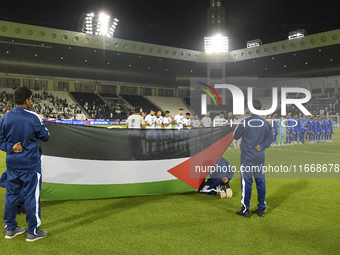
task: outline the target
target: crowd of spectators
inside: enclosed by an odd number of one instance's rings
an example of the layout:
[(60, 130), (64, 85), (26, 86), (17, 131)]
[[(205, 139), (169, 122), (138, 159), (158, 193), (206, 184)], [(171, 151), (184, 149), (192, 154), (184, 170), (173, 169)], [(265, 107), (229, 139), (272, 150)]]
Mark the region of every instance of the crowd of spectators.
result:
[[(81, 114), (81, 110), (79, 108), (77, 104), (68, 105), (67, 100), (58, 97), (48, 93), (44, 91), (42, 94), (37, 93), (33, 93), (32, 97), (31, 110), (46, 118), (67, 119), (71, 119), (76, 117), (76, 114)], [(15, 106), (14, 97), (14, 93), (7, 93), (4, 91), (0, 93), (0, 113), (1, 117), (8, 112), (12, 110)]]
[(92, 119), (110, 119), (117, 118), (122, 119), (126, 118), (128, 113), (132, 110), (131, 107), (124, 105), (120, 105), (113, 102), (109, 102), (111, 103), (109, 105), (100, 103), (99, 99), (96, 101), (91, 102), (93, 103), (85, 102), (84, 107), (85, 110), (89, 115)]

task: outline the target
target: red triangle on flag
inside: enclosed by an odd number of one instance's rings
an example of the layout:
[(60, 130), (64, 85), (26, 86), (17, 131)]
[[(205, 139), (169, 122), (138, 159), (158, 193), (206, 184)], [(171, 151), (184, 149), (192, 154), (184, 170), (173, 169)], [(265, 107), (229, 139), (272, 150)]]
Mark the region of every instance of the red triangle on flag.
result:
[(233, 131), (226, 136), (205, 149), (189, 159), (167, 171), (177, 178), (194, 188), (198, 189), (201, 184), (209, 173), (205, 172), (199, 172), (197, 167), (202, 167), (204, 168), (210, 166), (214, 166), (218, 160), (223, 154), (233, 140)]

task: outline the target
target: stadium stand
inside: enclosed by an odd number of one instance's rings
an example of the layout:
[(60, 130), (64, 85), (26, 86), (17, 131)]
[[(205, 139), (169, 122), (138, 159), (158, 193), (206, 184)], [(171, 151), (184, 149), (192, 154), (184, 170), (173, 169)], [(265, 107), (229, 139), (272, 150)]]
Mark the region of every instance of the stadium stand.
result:
[(90, 116), (92, 118), (97, 119), (101, 119), (106, 118), (106, 119), (110, 118), (110, 113), (114, 110), (104, 102), (98, 95), (93, 93), (76, 92), (72, 92), (70, 93), (77, 102), (80, 105), (85, 109)]
[(147, 99), (155, 105), (156, 105), (158, 109), (162, 110), (162, 112), (169, 111), (170, 111), (172, 117), (175, 117), (179, 110), (179, 108), (183, 108), (184, 112), (185, 113), (190, 111), (187, 106), (183, 102), (180, 98), (172, 97), (164, 97), (150, 96), (146, 96)]
[[(81, 110), (69, 96), (66, 92), (58, 91), (51, 91), (47, 92), (39, 91), (33, 91), (31, 109), (39, 114), (41, 118), (46, 118), (69, 119), (85, 119), (86, 117), (81, 111)], [(0, 91), (0, 111), (2, 116), (7, 112), (12, 110), (15, 106), (14, 97), (14, 89), (10, 88), (2, 88)]]
[(148, 97), (145, 97), (137, 95), (120, 95), (121, 97), (133, 107), (140, 106), (142, 107), (143, 111), (149, 113), (153, 107), (154, 108), (157, 110), (161, 110), (163, 115), (164, 113), (164, 111), (159, 106), (155, 104), (151, 101), (146, 98)]

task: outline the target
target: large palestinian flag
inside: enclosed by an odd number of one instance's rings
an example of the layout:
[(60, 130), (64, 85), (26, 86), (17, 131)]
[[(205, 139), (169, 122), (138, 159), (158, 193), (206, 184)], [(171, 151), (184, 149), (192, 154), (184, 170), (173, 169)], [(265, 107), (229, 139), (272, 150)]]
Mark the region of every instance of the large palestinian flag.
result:
[(185, 130), (142, 130), (110, 129), (94, 127), (53, 124), (46, 124), (51, 136), (47, 143), (40, 143), (43, 152), (42, 161), (42, 171), (43, 179), (41, 195), (41, 201), (64, 200), (91, 199), (130, 196), (151, 195), (192, 191), (198, 188), (208, 173), (196, 173), (197, 166), (204, 167), (213, 166), (229, 145), (232, 140), (232, 128), (222, 127)]

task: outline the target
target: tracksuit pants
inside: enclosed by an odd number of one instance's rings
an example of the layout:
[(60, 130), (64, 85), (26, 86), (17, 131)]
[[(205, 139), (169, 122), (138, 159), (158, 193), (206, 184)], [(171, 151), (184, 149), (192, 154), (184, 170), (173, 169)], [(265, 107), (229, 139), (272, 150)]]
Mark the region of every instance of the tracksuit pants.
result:
[(222, 185), (224, 184), (221, 178), (211, 179), (211, 178), (204, 182), (202, 183), (198, 190), (201, 193), (212, 195), (218, 194), (217, 193), (217, 187), (218, 185)]
[(258, 205), (257, 205), (259, 210), (263, 209), (264, 210), (266, 209), (266, 205), (265, 198), (266, 194), (265, 179), (265, 175), (263, 171), (264, 162), (259, 164), (249, 164), (245, 162), (241, 162), (241, 186), (242, 196), (241, 200), (242, 206), (242, 211), (244, 212), (250, 208), (250, 203), (251, 195), (252, 191), (253, 177), (255, 178), (256, 185), (258, 196)]
[(17, 205), (21, 190), (23, 190), (25, 197), (26, 220), (28, 224), (27, 233), (32, 234), (36, 234), (37, 229), (41, 223), (40, 195), (42, 175), (41, 174), (41, 169), (37, 170), (29, 171), (7, 170), (6, 192), (5, 197), (5, 205), (4, 220), (6, 224), (5, 230), (13, 230), (17, 227), (16, 216), (16, 211)]

